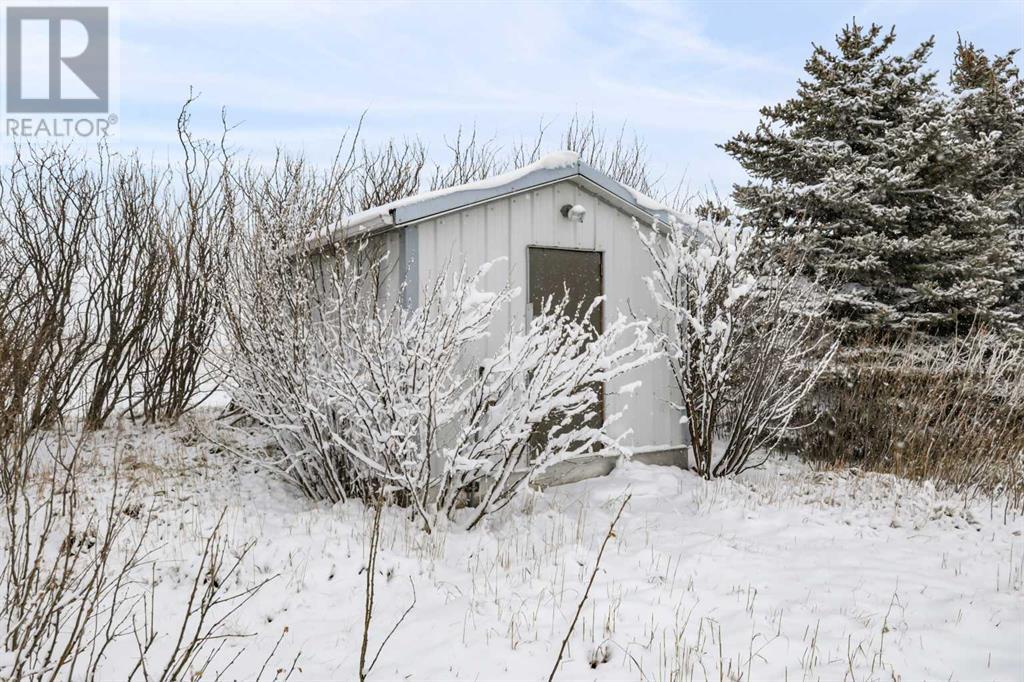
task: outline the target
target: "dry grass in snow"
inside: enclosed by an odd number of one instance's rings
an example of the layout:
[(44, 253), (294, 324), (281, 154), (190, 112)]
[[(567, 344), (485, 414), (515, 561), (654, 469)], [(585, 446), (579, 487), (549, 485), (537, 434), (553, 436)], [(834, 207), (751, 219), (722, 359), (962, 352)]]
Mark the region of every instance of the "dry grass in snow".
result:
[[(995, 500), (966, 503), (923, 484), (875, 474), (816, 471), (797, 461), (781, 460), (732, 480), (705, 481), (680, 470), (624, 462), (608, 477), (533, 493), (470, 532), (449, 526), (428, 535), (399, 508), (383, 512), (371, 654), (415, 598), (415, 605), (382, 652), (369, 679), (546, 679), (588, 579), (608, 525), (626, 494), (633, 494), (607, 550), (556, 679), (715, 680), (1004, 680), (1024, 677), (1024, 541), (1021, 521)], [(92, 436), (89, 490), (98, 505), (107, 494), (111, 458), (118, 453), (124, 475), (138, 485), (138, 529), (151, 506), (150, 569), (135, 577), (158, 626), (179, 619), (205, 541), (223, 511), (229, 554), (253, 543), (228, 589), (238, 591), (272, 578), (244, 607), (225, 621), (220, 666), (237, 657), (226, 678), (250, 679), (261, 669), (288, 671), (296, 654), (301, 654), (292, 679), (356, 678), (363, 617), (364, 566), (371, 512), (355, 502), (329, 506), (309, 502), (268, 474), (254, 470), (190, 433), (113, 429)], [(129, 638), (118, 639), (101, 671), (109, 680), (126, 676), (137, 644)], [(152, 657), (169, 644), (170, 631), (155, 642)]]

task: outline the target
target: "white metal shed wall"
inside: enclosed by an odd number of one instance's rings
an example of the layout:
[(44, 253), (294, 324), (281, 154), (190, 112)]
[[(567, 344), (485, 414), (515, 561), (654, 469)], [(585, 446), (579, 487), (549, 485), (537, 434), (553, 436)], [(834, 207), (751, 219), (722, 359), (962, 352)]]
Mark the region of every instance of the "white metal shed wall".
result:
[[(514, 323), (521, 325), (529, 310), (527, 252), (529, 246), (556, 247), (602, 251), (603, 255), (605, 305), (604, 318), (607, 325), (619, 314), (656, 317), (658, 313), (642, 279), (651, 269), (650, 259), (634, 231), (631, 216), (572, 181), (566, 180), (406, 226), (400, 237), (399, 257), (420, 287), (433, 282), (437, 275), (465, 263), (470, 268), (504, 257), (486, 276), (484, 287), (494, 291), (507, 284), (522, 291), (494, 322), (490, 337), (475, 350), (478, 359), (497, 349)], [(631, 428), (633, 432), (625, 443), (647, 450), (682, 446), (684, 440), (678, 414), (669, 403), (679, 401), (663, 359), (607, 386), (606, 414), (612, 415), (626, 407), (623, 417), (609, 429), (615, 436)], [(565, 219), (558, 211), (563, 204), (581, 204), (588, 210), (582, 224)], [(629, 396), (617, 395), (619, 386), (638, 380), (642, 381), (642, 387)]]

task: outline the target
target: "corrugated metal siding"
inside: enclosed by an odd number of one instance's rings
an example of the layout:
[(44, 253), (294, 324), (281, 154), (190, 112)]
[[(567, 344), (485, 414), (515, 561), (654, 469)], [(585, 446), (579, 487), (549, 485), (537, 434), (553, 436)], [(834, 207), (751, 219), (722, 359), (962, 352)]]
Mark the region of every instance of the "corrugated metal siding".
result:
[[(571, 181), (564, 181), (416, 224), (419, 284), (424, 287), (434, 281), (440, 272), (449, 272), (465, 263), (468, 269), (502, 257), (508, 259), (493, 266), (483, 284), (492, 291), (506, 285), (519, 288), (522, 293), (493, 321), (490, 338), (479, 343), (472, 353), (478, 359), (496, 351), (512, 327), (522, 325), (528, 310), (527, 247), (546, 246), (603, 251), (606, 302), (605, 315), (606, 325), (619, 314), (656, 317), (657, 311), (642, 279), (651, 269), (650, 260), (632, 227), (632, 217)], [(622, 417), (611, 429), (616, 435), (632, 428), (633, 436), (626, 441), (637, 447), (683, 444), (683, 432), (669, 401), (678, 402), (663, 362), (657, 361), (608, 387), (607, 415), (626, 409)], [(581, 204), (588, 210), (583, 223), (570, 222), (558, 212), (563, 204)], [(615, 395), (619, 385), (638, 380), (642, 381), (644, 387), (630, 396)]]
[[(377, 294), (382, 308), (395, 304), (395, 298), (402, 290), (400, 284), (407, 275), (408, 268), (403, 266), (404, 248), (400, 232), (394, 231), (371, 237), (358, 257), (353, 255), (351, 259), (358, 272), (365, 273), (371, 260), (375, 262), (380, 260), (382, 265), (377, 284)], [(333, 278), (340, 267), (336, 260), (336, 256), (328, 252), (320, 252), (309, 256), (314, 275), (318, 279), (314, 287), (314, 296), (334, 296)], [(365, 293), (373, 293), (373, 281), (364, 279)], [(322, 304), (317, 304), (314, 308), (315, 314), (322, 314)]]

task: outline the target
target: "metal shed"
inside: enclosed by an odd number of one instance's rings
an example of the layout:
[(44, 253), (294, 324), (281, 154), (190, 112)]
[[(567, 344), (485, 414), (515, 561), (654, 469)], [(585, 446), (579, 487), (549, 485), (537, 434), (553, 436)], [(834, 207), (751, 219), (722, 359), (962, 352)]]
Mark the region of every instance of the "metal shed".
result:
[[(528, 319), (540, 288), (560, 275), (539, 270), (560, 268), (578, 283), (594, 279), (605, 297), (603, 316), (608, 321), (619, 313), (656, 318), (659, 314), (643, 280), (653, 265), (633, 227), (634, 218), (647, 230), (660, 221), (689, 220), (580, 160), (575, 152), (558, 152), (510, 173), (448, 189), (425, 193), (364, 211), (311, 238), (310, 247), (372, 235), (382, 240), (397, 264), (392, 270), (394, 292), (404, 280), (404, 305), (416, 306), (421, 284), (431, 281), (452, 265), (472, 268), (503, 257), (485, 276), (485, 288), (518, 287), (523, 293), (494, 320), (490, 337), (473, 352), (486, 357), (518, 320)], [(653, 463), (687, 465), (685, 431), (680, 422), (678, 392), (664, 364), (657, 361), (605, 387), (605, 411), (609, 414), (625, 409), (622, 418), (608, 427), (613, 436), (632, 431), (625, 439), (636, 458)], [(609, 472), (615, 459), (598, 454), (552, 467), (545, 483), (561, 483)], [(643, 386), (630, 395), (619, 395), (618, 387), (639, 380)]]

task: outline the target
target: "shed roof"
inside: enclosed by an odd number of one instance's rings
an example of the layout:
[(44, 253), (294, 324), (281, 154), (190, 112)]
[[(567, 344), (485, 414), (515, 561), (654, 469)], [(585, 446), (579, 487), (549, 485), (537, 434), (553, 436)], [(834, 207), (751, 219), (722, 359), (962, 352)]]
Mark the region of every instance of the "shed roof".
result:
[(642, 220), (664, 222), (675, 220), (689, 221), (687, 216), (673, 210), (582, 161), (577, 152), (563, 151), (547, 155), (521, 168), (489, 178), (453, 187), (422, 193), (401, 199), (348, 216), (337, 224), (311, 234), (308, 243), (313, 248), (339, 240), (403, 227), (441, 215), (564, 180), (573, 181), (600, 194), (613, 203)]

